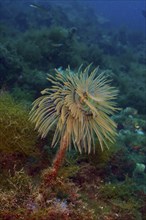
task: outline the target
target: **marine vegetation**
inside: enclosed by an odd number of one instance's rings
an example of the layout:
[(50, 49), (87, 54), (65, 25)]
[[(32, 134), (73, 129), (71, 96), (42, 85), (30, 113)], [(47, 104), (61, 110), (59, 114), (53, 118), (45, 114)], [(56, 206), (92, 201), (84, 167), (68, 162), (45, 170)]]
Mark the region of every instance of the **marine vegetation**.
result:
[[(0, 0), (0, 145), (0, 220), (82, 220), (146, 220), (146, 103), (146, 64), (145, 47), (146, 43), (145, 32), (145, 19), (141, 12), (143, 7), (135, 12), (136, 4), (130, 1), (132, 6), (128, 14), (135, 18), (135, 23), (130, 26), (130, 19), (126, 20), (118, 14), (109, 14), (99, 9), (101, 5), (105, 6), (105, 0), (100, 4), (96, 1), (64, 1), (45, 1), (39, 0), (31, 2), (24, 0), (19, 1), (13, 0)], [(116, 112), (115, 100), (117, 93), (111, 85), (117, 88), (119, 92), (116, 101), (117, 105), (122, 110)], [(31, 114), (31, 122), (29, 118), (30, 104), (35, 100)], [(86, 68), (77, 70), (81, 63)], [(120, 11), (126, 13), (124, 4), (124, 8), (120, 7)], [(111, 5), (110, 1), (106, 2), (106, 8)], [(66, 69), (69, 65), (74, 71)], [(38, 98), (41, 90), (43, 96)], [(92, 70), (99, 65), (100, 69)], [(93, 3), (99, 6), (93, 8)], [(35, 130), (34, 123), (40, 135)], [(119, 0), (116, 6), (123, 1)], [(137, 1), (139, 6), (142, 1)], [(49, 70), (48, 81), (46, 79)], [(88, 66), (91, 62), (94, 65)], [(118, 19), (113, 19), (115, 15)]]
[(9, 94), (5, 92), (1, 92), (0, 95), (0, 152), (9, 153), (21, 153), (25, 155), (33, 155), (36, 148), (37, 139), (37, 135), (35, 131), (34, 132), (34, 127), (32, 123), (28, 120), (29, 118), (28, 111), (21, 105), (23, 104), (18, 104)]
[[(55, 131), (52, 143), (52, 146), (56, 146), (60, 140), (60, 148), (54, 160), (52, 171), (54, 176), (56, 176), (60, 167), (67, 148), (71, 148), (72, 142), (74, 146), (81, 153), (84, 151), (90, 153), (92, 146), (95, 152), (95, 141), (94, 136), (97, 136), (102, 150), (106, 147), (108, 148), (108, 142), (113, 142), (116, 134), (116, 125), (109, 116), (113, 114), (117, 109), (114, 100), (117, 95), (117, 90), (113, 87), (109, 85), (109, 80), (104, 76), (104, 72), (98, 75), (98, 67), (91, 71), (91, 64), (82, 71), (81, 66), (76, 74), (68, 68), (65, 72), (60, 72), (56, 69), (56, 76), (48, 75), (48, 81), (52, 82), (52, 87), (42, 91), (42, 96), (37, 99), (33, 104), (33, 107), (30, 113), (30, 119), (35, 123), (35, 127), (43, 138), (47, 136), (48, 132), (55, 126)], [(50, 178), (50, 176), (45, 178)]]

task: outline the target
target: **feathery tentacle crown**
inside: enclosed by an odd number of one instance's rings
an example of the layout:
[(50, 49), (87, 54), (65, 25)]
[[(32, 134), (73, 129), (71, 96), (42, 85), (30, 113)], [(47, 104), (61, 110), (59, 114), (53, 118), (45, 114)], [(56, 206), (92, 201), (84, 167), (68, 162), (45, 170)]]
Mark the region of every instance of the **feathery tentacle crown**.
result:
[(116, 132), (116, 125), (110, 117), (117, 109), (114, 100), (117, 95), (117, 90), (109, 85), (109, 81), (103, 73), (97, 76), (98, 68), (97, 68), (90, 72), (90, 64), (83, 72), (80, 67), (77, 73), (73, 73), (69, 68), (62, 73), (56, 70), (56, 76), (49, 75), (47, 79), (52, 83), (52, 87), (46, 89), (41, 92), (42, 96), (35, 100), (33, 104), (33, 107), (30, 113), (30, 119), (36, 124), (36, 128), (39, 132), (42, 138), (46, 136), (51, 128), (54, 127), (55, 131), (52, 143), (52, 146), (56, 146), (57, 143), (66, 135), (68, 142), (69, 148), (73, 142), (73, 146), (81, 152), (83, 151), (90, 153), (92, 146), (95, 150), (95, 135), (97, 136), (102, 150), (104, 146), (108, 146), (108, 141), (113, 142)]

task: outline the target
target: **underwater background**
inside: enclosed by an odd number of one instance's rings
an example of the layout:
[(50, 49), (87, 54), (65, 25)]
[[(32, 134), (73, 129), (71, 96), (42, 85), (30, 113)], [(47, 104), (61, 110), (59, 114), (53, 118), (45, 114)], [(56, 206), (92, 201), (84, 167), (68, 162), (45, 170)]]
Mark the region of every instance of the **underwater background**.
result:
[[(17, 219), (32, 220), (133, 220), (146, 220), (146, 4), (145, 0), (59, 0), (0, 0), (0, 220), (13, 220)], [(88, 153), (84, 152), (80, 153), (72, 147), (63, 158), (63, 151), (59, 155), (61, 166), (56, 177), (52, 176), (51, 170), (56, 162), (55, 158), (59, 148), (59, 144), (54, 148), (50, 148), (54, 133), (53, 127), (45, 139), (39, 136), (34, 124), (30, 119), (30, 113), (34, 100), (41, 96), (40, 92), (46, 88), (50, 88), (53, 83), (47, 80), (48, 73), (56, 78), (55, 69), (62, 74), (66, 74), (66, 69), (70, 66), (71, 76), (76, 74), (82, 64), (84, 68), (91, 64), (91, 71), (98, 67), (97, 75), (103, 72), (106, 77), (110, 82), (112, 87), (118, 88), (118, 95), (116, 101), (118, 109), (110, 118), (117, 124), (117, 133), (115, 143), (108, 143), (108, 149), (101, 150), (99, 140), (95, 137), (96, 147), (95, 152)]]

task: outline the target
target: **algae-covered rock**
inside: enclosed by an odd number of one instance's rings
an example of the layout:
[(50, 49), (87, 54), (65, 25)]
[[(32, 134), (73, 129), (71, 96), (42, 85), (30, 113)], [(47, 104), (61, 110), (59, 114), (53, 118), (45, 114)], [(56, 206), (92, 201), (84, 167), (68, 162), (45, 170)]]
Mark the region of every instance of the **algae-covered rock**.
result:
[(17, 152), (29, 155), (33, 154), (35, 150), (35, 146), (37, 139), (37, 134), (34, 130), (34, 127), (28, 119), (28, 113), (26, 109), (21, 105), (15, 102), (9, 94), (5, 93), (1, 93), (0, 96), (0, 150), (1, 152), (12, 153)]

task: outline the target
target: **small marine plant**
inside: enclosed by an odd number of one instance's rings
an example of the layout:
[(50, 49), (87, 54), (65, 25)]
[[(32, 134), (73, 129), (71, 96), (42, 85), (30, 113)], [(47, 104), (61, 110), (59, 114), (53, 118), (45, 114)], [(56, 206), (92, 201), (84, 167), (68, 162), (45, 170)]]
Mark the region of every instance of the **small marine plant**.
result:
[(109, 85), (109, 81), (104, 73), (98, 74), (98, 68), (96, 68), (92, 71), (90, 71), (91, 65), (82, 70), (81, 66), (76, 73), (72, 72), (69, 68), (65, 71), (56, 70), (56, 76), (49, 75), (47, 79), (52, 83), (52, 87), (42, 91), (42, 96), (35, 100), (30, 114), (30, 119), (35, 123), (35, 127), (38, 131), (42, 138), (46, 137), (51, 128), (56, 128), (52, 142), (52, 146), (56, 146), (60, 141), (60, 147), (53, 162), (53, 166), (50, 174), (48, 180), (56, 176), (64, 158), (66, 150), (71, 148), (72, 144), (81, 153), (84, 151), (90, 153), (92, 148), (95, 152), (95, 136), (97, 136), (102, 150), (106, 147), (108, 148), (108, 142), (113, 142), (116, 134), (116, 125), (110, 117), (117, 109), (114, 100), (117, 95), (117, 90), (113, 87)]

